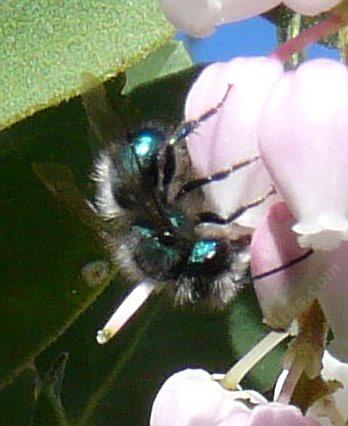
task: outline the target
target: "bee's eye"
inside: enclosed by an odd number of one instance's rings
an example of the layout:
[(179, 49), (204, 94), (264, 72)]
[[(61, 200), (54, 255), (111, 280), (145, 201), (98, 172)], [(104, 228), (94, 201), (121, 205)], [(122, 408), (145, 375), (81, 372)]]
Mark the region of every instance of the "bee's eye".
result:
[(145, 129), (140, 131), (134, 136), (133, 140), (133, 144), (135, 148), (136, 154), (140, 157), (142, 157), (150, 155), (157, 149), (161, 142), (163, 142), (164, 138), (163, 134), (155, 130), (149, 129)]
[(152, 174), (156, 175), (156, 168), (157, 154), (161, 146), (165, 139), (165, 134), (159, 130), (147, 128), (134, 133), (130, 133), (127, 138), (129, 143), (124, 147), (121, 155), (125, 169), (131, 174), (143, 173), (152, 175)]
[(193, 247), (190, 255), (188, 261), (193, 264), (202, 264), (214, 258), (217, 254), (219, 247), (219, 241), (214, 239), (199, 240), (195, 243)]
[(136, 156), (138, 161), (141, 166), (146, 167), (150, 165), (158, 151), (162, 142), (164, 141), (165, 137), (163, 133), (154, 129), (144, 129), (129, 136), (130, 144), (127, 149), (128, 156), (132, 157)]

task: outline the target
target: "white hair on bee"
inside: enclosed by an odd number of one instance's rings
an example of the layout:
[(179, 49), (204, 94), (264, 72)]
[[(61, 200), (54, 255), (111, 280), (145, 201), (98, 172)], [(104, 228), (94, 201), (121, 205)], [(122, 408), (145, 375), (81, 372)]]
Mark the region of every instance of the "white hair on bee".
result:
[(104, 219), (108, 220), (116, 218), (119, 214), (121, 209), (116, 200), (113, 191), (113, 189), (117, 184), (119, 180), (118, 176), (108, 152), (104, 150), (100, 152), (95, 162), (95, 166), (94, 171), (91, 177), (96, 183), (97, 187), (95, 203), (99, 213)]

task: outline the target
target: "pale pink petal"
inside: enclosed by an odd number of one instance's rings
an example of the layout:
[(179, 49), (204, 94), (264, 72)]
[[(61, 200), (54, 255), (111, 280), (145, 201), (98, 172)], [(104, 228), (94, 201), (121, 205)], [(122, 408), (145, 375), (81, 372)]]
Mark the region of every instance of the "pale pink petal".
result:
[[(256, 16), (278, 6), (281, 2), (277, 0), (177, 0), (160, 0), (162, 8), (168, 19), (177, 29), (185, 31), (195, 37), (204, 37), (213, 33), (216, 27), (222, 24), (234, 22)], [(340, 2), (338, 0), (288, 0), (284, 2), (287, 6), (295, 11), (303, 14), (312, 16), (330, 9)]]
[[(186, 120), (195, 119), (219, 103), (224, 96), (229, 84), (233, 86), (222, 108), (213, 116), (202, 123), (198, 128), (188, 139), (188, 150), (195, 170), (200, 177), (208, 175), (258, 155), (257, 132), (257, 124), (262, 105), (275, 81), (283, 74), (282, 64), (278, 60), (262, 57), (237, 58), (225, 63), (218, 63), (208, 66), (201, 74), (190, 90), (186, 103), (185, 116)], [(259, 197), (264, 196), (271, 188), (271, 180), (260, 160), (235, 172), (228, 178), (222, 181), (209, 184), (204, 189), (207, 198), (217, 213), (226, 217), (242, 205), (252, 201)], [(258, 207), (250, 209), (236, 222), (244, 226), (255, 226), (267, 204), (265, 203)], [(274, 201), (274, 195), (269, 201)]]
[(169, 21), (180, 30), (184, 30), (191, 35), (197, 37), (203, 37), (212, 34), (216, 27), (222, 24), (236, 21), (257, 15), (270, 9), (279, 4), (278, 0), (249, 1), (241, 0), (237, 1), (225, 0), (161, 0), (161, 6)]
[(260, 1), (250, 0), (225, 0), (221, 2), (223, 4), (222, 13), (222, 23), (226, 23), (238, 21), (249, 18), (253, 16), (256, 16), (269, 10), (277, 6), (280, 2), (277, 0), (264, 0)]
[[(194, 370), (188, 369), (175, 374), (166, 381), (160, 390), (154, 401), (151, 414), (150, 426), (228, 426), (232, 425), (245, 426), (311, 426), (318, 425), (316, 421), (305, 418), (297, 407), (268, 402), (259, 394), (254, 391), (229, 391), (223, 388), (220, 384), (213, 380), (211, 375), (203, 370)], [(242, 401), (249, 392), (248, 403), (257, 404), (253, 409), (246, 406)]]
[(287, 0), (283, 2), (291, 9), (301, 14), (313, 16), (318, 14), (329, 10), (338, 4), (342, 0)]
[(296, 71), (288, 72), (277, 81), (270, 93), (261, 114), (259, 134), (261, 155), (281, 194), (296, 217), (297, 222), (292, 229), (301, 236), (299, 240), (302, 246), (331, 250), (338, 247), (341, 240), (348, 240), (348, 191), (346, 184), (348, 177), (348, 145), (347, 141), (348, 127), (348, 71), (346, 66), (336, 61), (325, 59), (319, 59), (304, 63)]
[[(293, 406), (286, 405), (275, 403), (268, 403), (270, 404), (260, 405), (254, 408), (252, 418), (249, 424), (251, 426), (319, 426), (320, 423), (312, 419), (306, 417), (302, 415), (301, 411), (297, 408)], [(236, 425), (239, 423), (235, 423)]]
[(231, 397), (231, 392), (226, 390), (213, 379), (210, 374), (203, 370), (194, 370), (188, 369), (177, 373), (170, 377), (164, 384), (157, 395), (152, 408), (150, 423), (151, 426), (206, 426), (223, 425), (224, 420), (232, 413), (238, 415), (240, 419), (248, 419), (250, 411), (242, 402), (234, 401)]
[(161, 0), (161, 6), (167, 18), (177, 29), (185, 31), (195, 37), (204, 37), (212, 34), (215, 30), (216, 26), (220, 25), (222, 20), (222, 2), (218, 0)]
[[(318, 298), (325, 315), (334, 334), (334, 338), (329, 347), (331, 352), (337, 357), (342, 360), (348, 361), (348, 317), (347, 313), (348, 299), (348, 288), (347, 284), (348, 268), (348, 243), (344, 243), (334, 252), (317, 251), (297, 264), (263, 278), (254, 280), (254, 285), (262, 312), (267, 322), (275, 328), (285, 327), (306, 308), (313, 299)], [(272, 205), (260, 225), (253, 234), (251, 246), (251, 263), (252, 273), (254, 277), (272, 270), (301, 256), (308, 251), (300, 247), (291, 228), (295, 220), (284, 203)]]
[[(255, 280), (254, 285), (262, 312), (267, 322), (275, 328), (287, 327), (296, 316), (302, 312), (317, 295), (321, 286), (325, 284), (326, 275), (330, 262), (330, 255), (326, 252), (316, 252), (304, 260), (281, 271), (270, 275), (264, 278)], [(300, 247), (297, 242), (296, 236), (291, 228), (295, 220), (284, 203), (278, 203), (271, 206), (263, 220), (253, 235), (251, 246), (251, 261), (252, 277), (268, 272), (304, 255), (308, 250)]]

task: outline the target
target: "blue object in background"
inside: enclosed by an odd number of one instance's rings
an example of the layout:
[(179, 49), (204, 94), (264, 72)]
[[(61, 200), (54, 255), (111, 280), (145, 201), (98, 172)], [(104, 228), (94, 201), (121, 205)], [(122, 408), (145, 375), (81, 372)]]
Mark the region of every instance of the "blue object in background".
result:
[[(195, 64), (227, 60), (237, 56), (267, 56), (277, 47), (276, 30), (275, 26), (265, 19), (260, 17), (220, 26), (212, 36), (203, 39), (193, 38), (183, 33), (178, 34), (178, 38), (183, 40)], [(339, 59), (339, 52), (335, 49), (330, 49), (320, 45), (315, 45), (308, 48), (308, 58), (327, 57), (334, 59)]]

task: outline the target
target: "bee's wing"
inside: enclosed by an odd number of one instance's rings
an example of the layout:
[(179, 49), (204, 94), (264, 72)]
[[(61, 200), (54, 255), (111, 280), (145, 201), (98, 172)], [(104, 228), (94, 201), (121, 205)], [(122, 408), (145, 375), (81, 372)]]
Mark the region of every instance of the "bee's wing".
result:
[(65, 206), (69, 210), (74, 214), (79, 216), (85, 224), (97, 232), (99, 236), (105, 236), (106, 234), (115, 233), (117, 226), (117, 222), (120, 226), (123, 221), (105, 222), (99, 217), (93, 204), (85, 199), (78, 188), (75, 183), (73, 174), (69, 168), (63, 165), (55, 163), (42, 163), (36, 162), (32, 164), (32, 166), (35, 173), (38, 178)]
[[(85, 89), (81, 96), (83, 105), (86, 111), (90, 125), (96, 137), (97, 149), (110, 149), (110, 144), (115, 146), (112, 150), (119, 150), (125, 142), (127, 135), (127, 128), (126, 124), (120, 115), (112, 107), (108, 100), (104, 85), (97, 80), (93, 75), (85, 73), (82, 75), (83, 85)], [(115, 156), (117, 156), (117, 152), (115, 152)]]
[[(91, 128), (97, 139), (97, 147), (99, 151), (107, 151), (112, 162), (112, 167), (114, 167), (125, 191), (127, 191), (139, 200), (140, 207), (144, 198), (143, 187), (139, 181), (139, 176), (131, 173), (125, 169), (124, 160), (124, 156), (122, 152), (127, 144), (128, 129), (126, 124), (119, 113), (110, 105), (104, 85), (95, 77), (85, 72), (82, 76), (83, 83), (85, 90), (81, 96), (84, 107), (86, 111)], [(96, 151), (96, 158), (100, 157)]]

